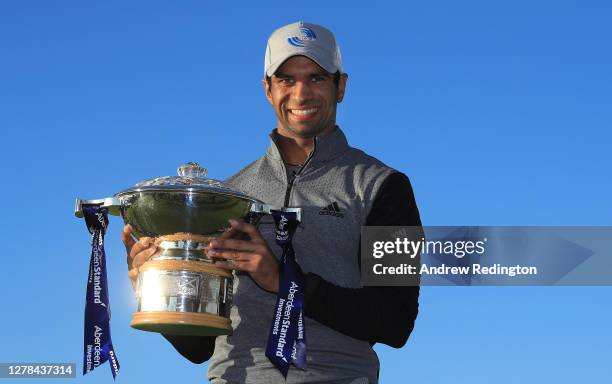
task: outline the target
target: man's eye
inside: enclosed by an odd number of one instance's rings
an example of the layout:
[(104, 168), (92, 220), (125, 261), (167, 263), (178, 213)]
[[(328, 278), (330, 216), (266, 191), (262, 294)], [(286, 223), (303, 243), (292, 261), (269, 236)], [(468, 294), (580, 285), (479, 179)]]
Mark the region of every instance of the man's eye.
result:
[(311, 80), (314, 82), (320, 82), (325, 80), (326, 79), (322, 76), (317, 75), (313, 76), (312, 76)]
[(279, 81), (282, 84), (292, 84), (293, 80), (289, 78), (280, 78)]

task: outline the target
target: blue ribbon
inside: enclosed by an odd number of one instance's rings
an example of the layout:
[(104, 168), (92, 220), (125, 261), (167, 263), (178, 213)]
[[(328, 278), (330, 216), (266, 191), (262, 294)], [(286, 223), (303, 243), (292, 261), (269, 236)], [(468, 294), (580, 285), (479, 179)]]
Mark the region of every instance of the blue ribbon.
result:
[(305, 284), (304, 276), (300, 267), (295, 260), (295, 255), (291, 240), (299, 223), (298, 210), (285, 209), (280, 211), (276, 210), (271, 211), (276, 224), (276, 242), (283, 249), (280, 265), (280, 274), (279, 289), (272, 323), (270, 329), (266, 350), (266, 355), (286, 378), (290, 364), (293, 363), (297, 368), (306, 369), (306, 341), (303, 316)]
[(85, 314), (83, 376), (107, 361), (110, 365), (114, 380), (120, 368), (112, 343), (110, 331), (110, 310), (108, 296), (107, 278), (104, 245), (104, 237), (108, 224), (108, 209), (93, 205), (83, 206), (83, 211), (88, 229), (92, 236), (92, 249), (87, 286)]

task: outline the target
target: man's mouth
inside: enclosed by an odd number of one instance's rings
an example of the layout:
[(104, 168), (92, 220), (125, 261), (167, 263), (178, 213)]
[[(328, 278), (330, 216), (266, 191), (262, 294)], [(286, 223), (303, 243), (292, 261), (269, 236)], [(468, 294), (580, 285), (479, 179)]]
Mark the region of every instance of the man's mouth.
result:
[(317, 107), (313, 107), (311, 108), (291, 109), (289, 109), (289, 111), (292, 115), (303, 118), (305, 117), (309, 117), (313, 115), (318, 112), (319, 108)]

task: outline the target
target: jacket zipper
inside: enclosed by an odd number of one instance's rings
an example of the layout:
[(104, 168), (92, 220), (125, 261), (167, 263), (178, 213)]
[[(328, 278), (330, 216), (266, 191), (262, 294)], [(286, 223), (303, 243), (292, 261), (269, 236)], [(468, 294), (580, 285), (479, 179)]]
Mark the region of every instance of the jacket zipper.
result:
[(284, 202), (284, 207), (288, 207), (289, 205), (290, 195), (296, 178), (300, 175), (312, 158), (316, 150), (316, 138), (315, 136), (314, 141), (313, 151), (312, 151), (307, 159), (298, 172), (292, 172), (291, 178), (289, 179), (287, 184)]

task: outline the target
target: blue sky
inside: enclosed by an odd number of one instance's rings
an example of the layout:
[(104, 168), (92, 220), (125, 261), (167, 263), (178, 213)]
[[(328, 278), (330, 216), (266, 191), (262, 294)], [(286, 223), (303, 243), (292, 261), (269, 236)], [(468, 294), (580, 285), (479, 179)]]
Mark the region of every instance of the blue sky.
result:
[[(77, 362), (80, 371), (85, 284), (89, 259), (89, 237), (84, 224), (72, 216), (74, 197), (107, 197), (141, 180), (174, 173), (178, 164), (194, 160), (209, 168), (209, 176), (222, 180), (262, 154), (276, 120), (261, 87), (265, 41), (274, 28), (303, 19), (329, 26), (339, 39), (349, 79), (346, 98), (339, 108), (338, 122), (353, 144), (410, 176), (425, 225), (612, 225), (611, 135), (612, 109), (611, 5), (603, 1), (489, 1), (321, 2), (160, 2), (7, 1), (0, 3), (0, 119), (3, 217), (0, 230), (3, 246), (0, 291), (3, 309), (0, 324), (0, 362), (34, 361)], [(612, 374), (609, 362), (612, 352), (612, 289), (608, 287), (424, 287), (421, 298), (421, 313), (408, 345), (399, 350), (378, 346), (383, 383), (479, 383), (606, 382)], [(136, 305), (126, 274), (125, 255), (120, 239), (121, 220), (114, 218), (107, 239), (113, 339), (122, 368), (117, 382), (167, 381), (202, 382), (207, 368), (186, 362), (158, 335), (132, 330), (128, 325)], [(103, 367), (74, 382), (109, 383), (110, 369)]]

